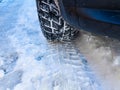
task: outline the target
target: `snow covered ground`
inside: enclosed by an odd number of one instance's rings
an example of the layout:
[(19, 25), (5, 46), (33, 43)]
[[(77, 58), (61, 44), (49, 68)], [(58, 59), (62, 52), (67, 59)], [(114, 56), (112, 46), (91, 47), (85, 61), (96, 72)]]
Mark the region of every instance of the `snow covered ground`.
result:
[(80, 37), (77, 38), (75, 42), (77, 47), (81, 52), (81, 53), (85, 55), (88, 60), (88, 62), (91, 67), (96, 73), (96, 74), (100, 76), (101, 79), (100, 79), (102, 83), (101, 84), (106, 87), (106, 90), (120, 90), (120, 41), (113, 39), (107, 38), (100, 36), (91, 35), (91, 34), (86, 32), (82, 32)]
[(92, 68), (88, 65), (86, 60), (73, 45), (72, 42), (60, 43), (55, 43), (47, 42), (43, 35), (42, 34), (39, 25), (36, 9), (35, 0), (1, 0), (0, 3), (0, 90), (110, 90), (108, 89), (103, 89), (101, 85), (101, 81), (99, 81), (99, 79), (91, 69)]

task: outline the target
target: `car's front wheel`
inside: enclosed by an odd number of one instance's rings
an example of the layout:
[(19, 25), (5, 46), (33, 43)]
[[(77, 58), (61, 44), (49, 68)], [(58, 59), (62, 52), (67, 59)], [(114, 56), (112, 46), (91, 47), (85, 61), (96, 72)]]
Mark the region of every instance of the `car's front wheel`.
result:
[(54, 1), (55, 0), (36, 0), (38, 15), (41, 26), (42, 31), (44, 35), (48, 40), (53, 41), (68, 41), (73, 39), (77, 36), (79, 32), (74, 28), (64, 21), (60, 14), (59, 10)]

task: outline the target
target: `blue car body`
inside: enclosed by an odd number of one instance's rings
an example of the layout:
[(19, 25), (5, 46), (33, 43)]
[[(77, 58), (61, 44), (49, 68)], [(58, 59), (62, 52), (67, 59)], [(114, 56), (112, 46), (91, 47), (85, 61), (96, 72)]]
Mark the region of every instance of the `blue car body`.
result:
[(66, 21), (73, 26), (75, 26), (77, 28), (85, 30), (98, 35), (102, 35), (107, 36), (113, 38), (119, 39), (120, 41), (120, 0), (58, 0), (61, 13), (61, 14)]

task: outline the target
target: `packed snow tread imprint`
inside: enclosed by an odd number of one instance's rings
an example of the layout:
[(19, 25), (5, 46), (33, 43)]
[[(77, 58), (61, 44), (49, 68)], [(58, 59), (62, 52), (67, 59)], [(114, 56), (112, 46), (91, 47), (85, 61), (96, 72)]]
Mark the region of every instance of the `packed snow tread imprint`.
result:
[[(47, 58), (50, 59), (51, 56), (51, 60), (52, 58), (51, 63), (52, 62), (57, 65), (59, 69), (54, 72), (50, 73), (49, 76), (50, 74), (49, 78), (53, 78), (52, 79), (51, 85), (53, 85), (51, 90), (101, 90), (97, 88), (99, 87), (99, 86), (96, 80), (94, 80), (94, 77), (88, 77), (90, 76), (94, 76), (92, 71), (90, 69), (89, 71), (89, 67), (86, 60), (85, 62), (85, 59), (81, 59), (81, 57), (83, 58), (75, 48), (73, 44), (70, 42), (66, 42), (62, 43), (52, 43), (48, 44), (49, 51), (48, 49), (49, 56), (48, 54)], [(49, 61), (48, 59), (48, 62), (51, 62)]]

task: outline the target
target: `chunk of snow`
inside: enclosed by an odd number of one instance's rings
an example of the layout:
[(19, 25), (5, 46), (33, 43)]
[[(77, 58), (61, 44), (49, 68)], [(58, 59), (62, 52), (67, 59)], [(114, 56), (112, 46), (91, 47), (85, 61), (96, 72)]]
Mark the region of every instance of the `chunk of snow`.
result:
[(114, 61), (113, 64), (114, 65), (118, 66), (119, 64), (120, 66), (120, 56), (117, 56)]
[(2, 59), (0, 57), (0, 65), (1, 67), (4, 63)]
[(4, 77), (4, 71), (2, 70), (0, 70), (0, 78)]

